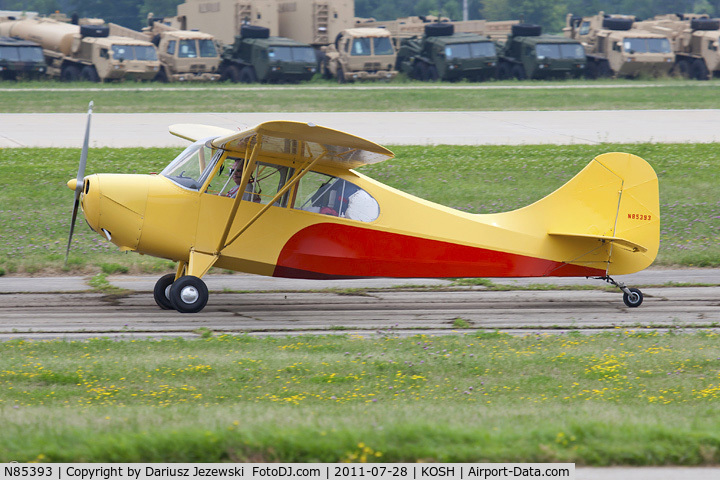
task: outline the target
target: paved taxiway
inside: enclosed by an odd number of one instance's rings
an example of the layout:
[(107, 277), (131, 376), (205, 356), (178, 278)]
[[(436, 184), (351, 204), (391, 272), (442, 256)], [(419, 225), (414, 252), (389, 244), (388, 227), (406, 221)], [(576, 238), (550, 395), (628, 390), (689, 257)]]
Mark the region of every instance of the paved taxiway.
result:
[[(231, 129), (244, 129), (268, 120), (289, 120), (309, 122), (345, 131), (385, 145), (430, 144), (475, 145), (558, 144), (581, 144), (654, 142), (665, 143), (703, 143), (720, 141), (720, 109), (701, 110), (633, 110), (599, 111), (415, 112), (317, 112), (295, 113), (176, 113), (94, 114), (90, 145), (94, 147), (151, 147), (186, 146), (188, 142), (168, 134), (168, 126), (177, 123), (195, 123), (219, 126)], [(72, 114), (0, 114), (0, 148), (23, 147), (81, 147), (87, 116), (83, 113)]]

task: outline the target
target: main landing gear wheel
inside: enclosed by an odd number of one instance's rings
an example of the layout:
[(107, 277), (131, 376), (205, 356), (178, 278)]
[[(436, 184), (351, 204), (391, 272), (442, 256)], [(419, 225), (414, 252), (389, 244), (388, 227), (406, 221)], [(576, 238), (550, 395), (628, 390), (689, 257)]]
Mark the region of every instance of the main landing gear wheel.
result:
[(170, 290), (175, 278), (175, 274), (167, 274), (159, 279), (156, 283), (154, 289), (154, 299), (156, 303), (161, 309), (168, 310), (172, 310), (174, 308), (170, 300)]
[(189, 275), (181, 277), (174, 282), (170, 288), (169, 297), (173, 307), (180, 313), (196, 313), (202, 310), (205, 306), (208, 300), (209, 294), (206, 284), (200, 278)]
[(639, 289), (635, 288), (629, 288), (629, 293), (624, 293), (623, 298), (624, 303), (629, 307), (633, 308), (641, 305), (643, 301), (643, 294)]

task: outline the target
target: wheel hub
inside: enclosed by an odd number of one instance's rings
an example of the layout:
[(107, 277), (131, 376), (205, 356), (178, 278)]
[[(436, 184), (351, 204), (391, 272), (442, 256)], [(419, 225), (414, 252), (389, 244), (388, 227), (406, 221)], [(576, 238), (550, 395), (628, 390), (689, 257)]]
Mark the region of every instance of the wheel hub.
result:
[(189, 304), (195, 303), (199, 297), (199, 292), (195, 287), (191, 286), (186, 286), (188, 287), (183, 288), (180, 294), (180, 297), (184, 303)]

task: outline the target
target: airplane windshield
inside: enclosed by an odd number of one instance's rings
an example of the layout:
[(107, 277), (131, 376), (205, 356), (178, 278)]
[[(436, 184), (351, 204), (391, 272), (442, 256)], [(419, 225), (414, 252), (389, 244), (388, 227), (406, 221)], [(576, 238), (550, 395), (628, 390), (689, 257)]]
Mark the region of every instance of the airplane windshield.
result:
[(210, 147), (209, 139), (204, 139), (194, 143), (187, 148), (170, 163), (160, 174), (186, 189), (199, 190), (213, 166), (213, 156), (216, 149)]

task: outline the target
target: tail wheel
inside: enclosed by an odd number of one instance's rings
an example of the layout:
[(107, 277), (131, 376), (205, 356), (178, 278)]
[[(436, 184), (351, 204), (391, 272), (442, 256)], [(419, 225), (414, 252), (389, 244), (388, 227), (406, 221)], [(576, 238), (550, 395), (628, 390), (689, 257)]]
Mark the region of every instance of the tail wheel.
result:
[(642, 304), (643, 300), (643, 294), (639, 289), (635, 288), (629, 288), (629, 293), (623, 293), (623, 300), (627, 307), (633, 308), (638, 307)]
[(156, 304), (163, 310), (170, 310), (174, 308), (170, 299), (170, 291), (175, 278), (175, 274), (167, 274), (158, 280), (155, 285), (153, 293)]
[(178, 278), (172, 285), (169, 292), (169, 297), (173, 307), (180, 313), (196, 313), (202, 310), (207, 303), (209, 295), (206, 284), (199, 278), (194, 276), (189, 275)]

